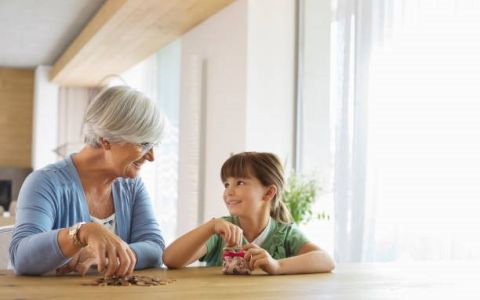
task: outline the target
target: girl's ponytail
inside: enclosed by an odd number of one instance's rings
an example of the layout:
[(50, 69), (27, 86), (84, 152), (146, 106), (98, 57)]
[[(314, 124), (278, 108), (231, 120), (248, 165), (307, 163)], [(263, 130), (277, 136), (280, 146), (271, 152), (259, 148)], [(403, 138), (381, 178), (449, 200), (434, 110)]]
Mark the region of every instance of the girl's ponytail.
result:
[(287, 224), (292, 223), (292, 221), (290, 213), (286, 205), (282, 200), (280, 195), (276, 195), (276, 199), (273, 200), (270, 213), (270, 216), (278, 222)]

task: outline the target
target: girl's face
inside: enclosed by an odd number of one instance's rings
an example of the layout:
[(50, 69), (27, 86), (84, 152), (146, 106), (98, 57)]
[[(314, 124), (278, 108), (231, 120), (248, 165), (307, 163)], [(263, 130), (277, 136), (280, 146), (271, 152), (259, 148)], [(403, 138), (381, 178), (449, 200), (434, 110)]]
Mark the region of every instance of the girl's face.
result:
[(264, 187), (257, 178), (251, 177), (246, 178), (232, 177), (228, 177), (224, 183), (224, 191), (223, 198), (228, 209), (231, 215), (238, 216), (249, 216), (251, 217), (263, 212), (268, 207), (269, 203), (267, 195), (268, 187)]
[(129, 178), (134, 178), (139, 175), (140, 170), (143, 164), (147, 161), (154, 161), (154, 155), (152, 147), (147, 152), (143, 151), (142, 146), (136, 144), (127, 143), (123, 144), (111, 144), (112, 149), (110, 158), (112, 167), (114, 171), (116, 176), (120, 177)]

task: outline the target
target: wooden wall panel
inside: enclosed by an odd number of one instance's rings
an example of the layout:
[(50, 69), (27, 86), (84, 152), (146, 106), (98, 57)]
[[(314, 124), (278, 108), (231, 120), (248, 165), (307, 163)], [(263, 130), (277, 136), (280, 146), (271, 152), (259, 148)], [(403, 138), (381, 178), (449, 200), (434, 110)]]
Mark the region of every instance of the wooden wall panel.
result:
[(34, 71), (6, 68), (0, 68), (0, 167), (18, 167), (31, 168), (32, 136), (33, 101), (34, 89)]

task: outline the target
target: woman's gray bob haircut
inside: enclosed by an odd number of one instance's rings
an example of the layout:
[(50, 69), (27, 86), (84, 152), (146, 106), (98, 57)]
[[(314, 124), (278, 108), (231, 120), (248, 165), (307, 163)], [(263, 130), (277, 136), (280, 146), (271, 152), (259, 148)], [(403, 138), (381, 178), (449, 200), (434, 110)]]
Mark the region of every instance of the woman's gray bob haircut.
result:
[(103, 138), (112, 143), (158, 143), (161, 137), (164, 127), (164, 118), (153, 101), (140, 92), (127, 86), (115, 86), (103, 90), (88, 106), (85, 114), (83, 128), (84, 139), (85, 143), (96, 148), (100, 146), (100, 138)]

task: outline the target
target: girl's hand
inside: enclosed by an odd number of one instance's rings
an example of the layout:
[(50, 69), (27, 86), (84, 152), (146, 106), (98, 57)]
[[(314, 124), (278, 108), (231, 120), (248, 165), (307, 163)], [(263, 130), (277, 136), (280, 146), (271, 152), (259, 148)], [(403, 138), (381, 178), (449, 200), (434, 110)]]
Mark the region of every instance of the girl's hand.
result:
[(273, 259), (270, 255), (265, 249), (261, 248), (255, 244), (251, 243), (246, 245), (241, 249), (245, 251), (245, 257), (248, 263), (249, 269), (253, 270), (257, 268), (261, 268), (264, 271), (270, 274), (275, 274), (279, 273), (280, 269), (280, 264), (277, 260)]
[(98, 224), (92, 223), (86, 223), (81, 228), (79, 232), (80, 240), (88, 245), (89, 250), (85, 250), (84, 259), (79, 261), (89, 268), (94, 263), (96, 263), (98, 271), (108, 277), (113, 276), (124, 277), (132, 274), (136, 263), (136, 257), (133, 251), (128, 244), (123, 241), (117, 236)]
[(229, 222), (222, 219), (213, 219), (212, 221), (213, 225), (213, 229), (214, 233), (219, 234), (223, 239), (228, 247), (242, 246), (243, 231), (241, 228)]

